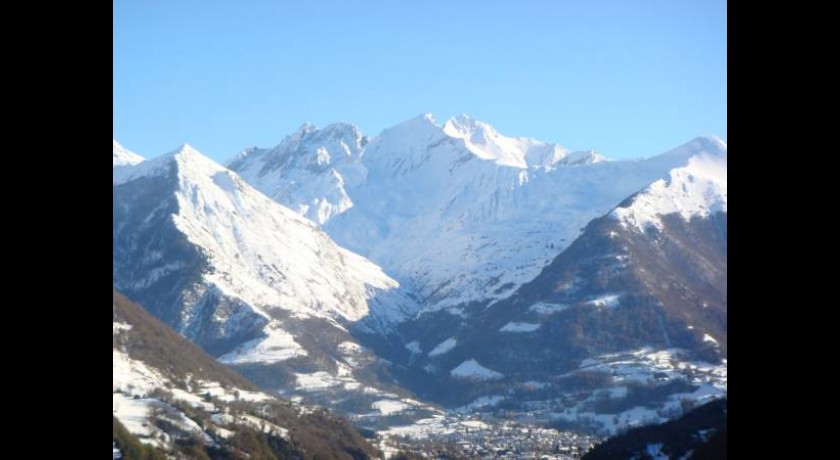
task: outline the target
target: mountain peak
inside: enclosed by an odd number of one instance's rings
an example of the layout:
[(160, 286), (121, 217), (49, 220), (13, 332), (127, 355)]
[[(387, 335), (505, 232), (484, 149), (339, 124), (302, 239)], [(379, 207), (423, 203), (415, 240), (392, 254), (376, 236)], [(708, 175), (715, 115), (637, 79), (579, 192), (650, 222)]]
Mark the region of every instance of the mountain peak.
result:
[(411, 129), (416, 128), (423, 129), (427, 129), (431, 127), (438, 129), (442, 128), (432, 113), (426, 112), (411, 118), (393, 127), (386, 130), (386, 131), (396, 129)]
[(704, 135), (696, 138), (691, 142), (702, 144), (707, 147), (708, 150), (727, 151), (727, 144), (724, 140), (717, 136), (713, 135)]
[(683, 145), (697, 152), (703, 152), (716, 154), (717, 153), (726, 152), (727, 148), (727, 144), (723, 140), (716, 136), (712, 135), (703, 135), (695, 138)]
[(727, 144), (718, 137), (710, 135), (704, 135), (695, 138), (678, 147), (664, 153), (659, 157), (675, 157), (682, 158), (686, 160), (694, 156), (702, 154), (706, 154), (717, 157), (726, 157), (727, 151)]
[(285, 153), (299, 149), (302, 143), (312, 140), (316, 144), (321, 143), (327, 139), (336, 140), (340, 142), (344, 142), (349, 148), (357, 150), (362, 148), (367, 142), (367, 138), (356, 125), (344, 122), (338, 122), (330, 124), (320, 129), (315, 125), (306, 121), (293, 133), (285, 137), (278, 146), (271, 149), (259, 149), (255, 148), (240, 154), (235, 157), (226, 164), (231, 165), (236, 161), (256, 151), (264, 152)]
[(417, 117), (436, 125), (439, 125), (436, 120), (434, 116), (431, 112), (426, 112)]
[[(327, 125), (318, 132), (325, 141), (329, 139), (344, 142), (344, 144), (353, 150), (359, 151), (367, 144), (368, 140), (367, 136), (363, 133), (359, 127), (353, 124), (344, 122), (338, 122)], [(358, 152), (352, 152), (347, 151), (348, 155), (353, 155)]]
[(391, 146), (393, 151), (409, 150), (418, 146), (426, 146), (444, 137), (441, 126), (437, 122), (431, 113), (424, 113), (396, 125), (385, 129), (378, 137), (379, 141), (384, 141)]
[(612, 214), (621, 221), (624, 226), (634, 227), (643, 233), (649, 227), (663, 229), (662, 216), (672, 214), (680, 215), (686, 222), (695, 217), (706, 217), (715, 212), (727, 212), (727, 157), (726, 144), (718, 138), (711, 136), (701, 136), (661, 156), (684, 158), (685, 164), (672, 169), (667, 176), (654, 182), (634, 196), (627, 203), (616, 208)]
[(509, 138), (498, 133), (494, 127), (489, 124), (473, 118), (465, 114), (448, 119), (443, 128), (444, 133), (453, 138), (463, 140), (465, 148), (481, 159), (494, 161), (497, 165), (524, 169), (528, 167), (526, 156), (533, 147), (544, 144), (530, 139), (518, 138)]
[(498, 137), (498, 132), (491, 125), (471, 117), (465, 114), (463, 114), (450, 118), (445, 124), (443, 128), (444, 132), (451, 137), (460, 138), (472, 138), (479, 137), (484, 139), (489, 138)]
[(156, 176), (169, 173), (174, 167), (180, 176), (199, 176), (228, 170), (188, 144), (184, 143), (176, 149), (155, 158), (145, 161), (130, 168), (122, 168), (114, 172), (113, 181), (114, 185), (124, 183), (141, 177)]
[(447, 122), (451, 122), (460, 124), (465, 125), (476, 123), (483, 123), (476, 119), (475, 119), (467, 114), (461, 113), (460, 115), (454, 116), (450, 118)]
[(343, 122), (336, 122), (328, 125), (323, 128), (322, 127), (322, 131), (329, 132), (345, 133), (346, 132), (357, 133), (355, 132), (361, 133), (361, 130), (355, 125), (351, 123)]
[(170, 152), (170, 154), (175, 155), (203, 155), (199, 151), (187, 143), (182, 143), (178, 148)]
[(161, 161), (164, 163), (174, 162), (177, 166), (180, 175), (185, 176), (194, 176), (201, 177), (223, 171), (227, 171), (227, 169), (217, 163), (186, 142), (177, 149), (161, 157)]
[(317, 131), (317, 127), (313, 124), (309, 122), (304, 122), (291, 134), (285, 137), (283, 141), (281, 141), (281, 145), (289, 143), (298, 143), (307, 136), (311, 133)]
[(259, 149), (255, 148), (240, 154), (228, 163), (236, 169), (234, 162), (255, 152), (260, 154), (278, 158), (282, 161), (286, 161), (286, 157), (290, 155), (304, 155), (315, 154), (321, 146), (333, 151), (344, 150), (347, 156), (357, 156), (359, 152), (367, 142), (367, 138), (358, 127), (350, 123), (340, 122), (333, 123), (319, 129), (313, 124), (307, 122), (291, 135), (285, 137), (277, 147), (266, 149)]
[(113, 167), (135, 165), (145, 160), (145, 158), (124, 148), (120, 143), (113, 139)]
[(308, 133), (317, 130), (317, 126), (312, 123), (309, 122), (305, 122), (301, 124), (301, 125), (295, 132), (294, 134), (303, 133)]

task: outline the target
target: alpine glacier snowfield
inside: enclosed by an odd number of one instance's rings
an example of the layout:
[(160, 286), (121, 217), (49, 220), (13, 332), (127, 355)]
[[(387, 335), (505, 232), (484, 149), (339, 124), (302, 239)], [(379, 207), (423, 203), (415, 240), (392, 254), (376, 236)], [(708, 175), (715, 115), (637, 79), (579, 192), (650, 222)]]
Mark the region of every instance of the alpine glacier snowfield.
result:
[(592, 219), (604, 214), (630, 195), (667, 176), (672, 169), (684, 166), (693, 155), (725, 153), (726, 145), (714, 138), (699, 138), (679, 148), (647, 160), (609, 161), (593, 151), (573, 152), (561, 146), (525, 138), (508, 138), (486, 123), (461, 115), (440, 125), (431, 114), (424, 114), (388, 129), (370, 140), (351, 124), (334, 124), (319, 130), (307, 124), (273, 149), (250, 149), (228, 163), (231, 168), (241, 173), (244, 179), (268, 195), (322, 225), (338, 244), (373, 260), (406, 288), (418, 291), (420, 313), (443, 309), (457, 315), (464, 302), (501, 299), (511, 294), (518, 286), (534, 278), (542, 268), (578, 236), (582, 228)]

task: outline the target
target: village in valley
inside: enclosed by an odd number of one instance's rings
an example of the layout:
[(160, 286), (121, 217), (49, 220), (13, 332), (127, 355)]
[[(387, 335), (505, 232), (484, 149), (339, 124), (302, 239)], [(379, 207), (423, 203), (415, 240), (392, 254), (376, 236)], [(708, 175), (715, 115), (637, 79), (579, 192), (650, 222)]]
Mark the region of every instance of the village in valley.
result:
[(502, 458), (567, 460), (579, 458), (602, 439), (594, 436), (544, 428), (534, 424), (508, 420), (500, 420), (488, 414), (463, 414), (454, 412), (419, 420), (410, 425), (396, 427), (377, 433), (378, 446), (388, 459), (399, 452), (414, 454), (427, 458), (476, 458), (489, 459)]

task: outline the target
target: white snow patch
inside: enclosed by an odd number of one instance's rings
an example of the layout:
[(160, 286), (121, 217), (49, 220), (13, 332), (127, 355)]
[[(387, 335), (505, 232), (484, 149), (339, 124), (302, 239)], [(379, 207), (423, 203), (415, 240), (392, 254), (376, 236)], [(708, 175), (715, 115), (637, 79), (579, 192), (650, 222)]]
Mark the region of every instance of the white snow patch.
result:
[(422, 349), (419, 342), (415, 340), (406, 344), (405, 343), (405, 348), (414, 354), (420, 354), (422, 353)]
[(382, 415), (386, 416), (402, 412), (407, 409), (411, 407), (410, 405), (400, 401), (388, 400), (382, 400), (372, 403), (371, 406), (372, 408), (379, 411)]
[(161, 446), (165, 445), (158, 440), (154, 435), (158, 433), (158, 429), (148, 422), (150, 412), (158, 401), (152, 398), (145, 398), (133, 399), (132, 397), (119, 393), (113, 393), (113, 414), (125, 427), (129, 432), (137, 436), (141, 442), (154, 445)]
[(602, 296), (598, 297), (587, 302), (587, 303), (597, 307), (617, 308), (620, 304), (620, 294), (607, 294)]
[(186, 391), (179, 388), (174, 387), (168, 390), (172, 393), (173, 400), (186, 402), (192, 407), (202, 409), (206, 411), (211, 412), (215, 409), (215, 405), (211, 402), (204, 401), (204, 398), (197, 394)]
[(281, 437), (282, 439), (289, 440), (289, 430), (283, 427), (279, 426), (261, 418), (248, 414), (243, 414), (236, 417), (238, 421), (262, 431), (263, 433), (275, 435)]
[(526, 332), (531, 332), (535, 331), (541, 327), (541, 324), (536, 323), (516, 322), (509, 322), (498, 331), (503, 332), (519, 333)]
[(719, 345), (719, 342), (710, 335), (708, 334), (704, 334), (703, 338), (703, 342), (709, 342), (715, 344), (715, 345)]
[(473, 429), (486, 429), (490, 428), (490, 425), (486, 423), (479, 420), (467, 420), (465, 421), (460, 421), (460, 425)]
[(227, 389), (221, 386), (219, 382), (211, 381), (199, 381), (195, 383), (194, 392), (201, 395), (207, 394), (210, 396), (226, 402), (230, 402), (238, 399), (243, 401), (258, 402), (273, 398), (262, 392), (254, 392), (237, 388), (231, 388)]
[(365, 350), (362, 346), (354, 342), (348, 341), (344, 341), (338, 345), (337, 349), (341, 354), (353, 356), (361, 353)]
[(132, 327), (132, 325), (125, 323), (118, 322), (114, 322), (113, 325), (113, 334), (116, 335), (121, 332), (125, 331), (129, 331)]
[(549, 384), (544, 382), (535, 381), (531, 380), (533, 381), (527, 381), (523, 383), (523, 386), (528, 389), (533, 390), (537, 390), (545, 388), (549, 386)]
[[(320, 371), (308, 374), (302, 373), (296, 373), (297, 388), (306, 391), (318, 391), (323, 390), (341, 385), (346, 389), (351, 390), (357, 390), (362, 386), (353, 376), (351, 367), (341, 362), (335, 362), (338, 369), (337, 376), (334, 376), (324, 371)], [(362, 393), (380, 394), (387, 397), (394, 396), (371, 387), (366, 387), (362, 388)]]
[(220, 357), (219, 361), (227, 364), (262, 363), (274, 363), (283, 361), (294, 357), (307, 355), (306, 350), (294, 340), (294, 336), (282, 329), (282, 324), (278, 321), (271, 321), (263, 330), (268, 336), (249, 341), (239, 346), (234, 350)]
[(563, 311), (569, 308), (569, 305), (563, 304), (551, 303), (539, 302), (529, 307), (529, 311), (532, 311), (542, 315), (550, 315), (558, 313)]
[(311, 374), (297, 373), (295, 374), (298, 387), (307, 390), (318, 390), (332, 387), (340, 384), (342, 382), (328, 373), (323, 371), (319, 371)]
[(475, 359), (471, 359), (461, 363), (460, 365), (450, 371), (450, 374), (454, 377), (459, 378), (479, 380), (491, 380), (500, 379), (505, 377), (500, 373), (480, 365)]
[(439, 344), (431, 350), (428, 354), (429, 357), (433, 357), (442, 355), (447, 353), (450, 351), (456, 346), (457, 342), (455, 338), (450, 337)]
[(361, 387), (361, 383), (356, 381), (351, 381), (353, 382), (345, 382), (342, 387), (346, 390), (351, 391), (355, 391), (360, 389)]
[[(267, 434), (273, 434), (289, 441), (289, 431), (285, 428), (274, 424), (261, 418), (248, 414), (241, 414), (233, 415), (226, 413), (218, 413), (211, 416), (211, 420), (218, 425), (226, 427), (233, 427), (238, 424), (245, 425)], [(229, 434), (233, 435), (233, 431), (225, 430), (227, 432), (222, 436)]]
[(215, 426), (213, 431), (220, 437), (224, 439), (229, 439), (235, 435), (235, 431), (226, 429), (227, 428), (223, 428), (220, 426)]
[(152, 392), (155, 388), (160, 388), (165, 386), (167, 379), (160, 374), (157, 370), (149, 367), (143, 362), (131, 359), (127, 354), (117, 350), (113, 350), (113, 392), (119, 391), (131, 395), (145, 396)]

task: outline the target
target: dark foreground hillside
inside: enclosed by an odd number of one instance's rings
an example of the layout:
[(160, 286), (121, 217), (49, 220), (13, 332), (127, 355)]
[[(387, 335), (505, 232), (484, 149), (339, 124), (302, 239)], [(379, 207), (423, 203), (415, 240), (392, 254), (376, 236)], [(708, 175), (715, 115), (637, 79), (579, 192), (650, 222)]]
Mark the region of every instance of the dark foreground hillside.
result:
[[(127, 354), (131, 363), (140, 363), (160, 375), (157, 386), (149, 391), (138, 381), (137, 386), (117, 387), (115, 368), (115, 400), (147, 404), (150, 410), (141, 427), (150, 427), (154, 435), (132, 433), (115, 415), (113, 439), (125, 459), (184, 458), (195, 459), (328, 459), (366, 459), (380, 456), (347, 421), (324, 410), (300, 406), (256, 392), (254, 384), (218, 362), (138, 306), (114, 290), (113, 305), (114, 332), (115, 366), (118, 355)], [(261, 395), (260, 398), (240, 398), (240, 394)], [(203, 388), (220, 388), (215, 396)]]

